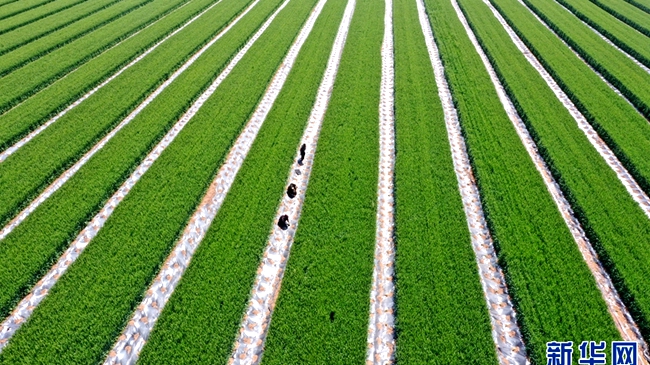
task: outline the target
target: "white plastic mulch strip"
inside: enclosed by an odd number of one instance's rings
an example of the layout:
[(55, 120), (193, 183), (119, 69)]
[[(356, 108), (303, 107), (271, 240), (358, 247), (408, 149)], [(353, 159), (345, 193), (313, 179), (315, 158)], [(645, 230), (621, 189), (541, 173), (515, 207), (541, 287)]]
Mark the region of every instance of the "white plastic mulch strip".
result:
[[(495, 87), (499, 98), (515, 129), (533, 162), (541, 175), (547, 188), (556, 204), (585, 261), (593, 276), (617, 328), (625, 341), (635, 341), (641, 344), (643, 351), (647, 353), (647, 346), (639, 330), (617, 292), (608, 274), (603, 267), (585, 233), (563, 193), (540, 154), (534, 141), (530, 135), (525, 124), (520, 117), (516, 109), (499, 80), (497, 75), (490, 62), (474, 35), (470, 32), (470, 37), (475, 48), (487, 70), (491, 80)], [(647, 364), (646, 360), (641, 360), (641, 364)]]
[(26, 297), (22, 299), (14, 311), (0, 326), (0, 353), (12, 336), (29, 317), (59, 279), (80, 255), (90, 242), (98, 233), (115, 209), (164, 151), (173, 141), (196, 114), (203, 105), (230, 73), (251, 47), (267, 28), (280, 11), (285, 7), (289, 0), (286, 0), (237, 54), (209, 87), (194, 103), (136, 169), (78, 236), (50, 270), (36, 285)]
[[(477, 260), (479, 275), (486, 300), (492, 326), (492, 336), (495, 343), (499, 362), (504, 365), (529, 364), (524, 343), (516, 318), (516, 313), (509, 295), (504, 275), (499, 265), (492, 238), (486, 222), (480, 198), (480, 194), (474, 177), (458, 116), (448, 84), (444, 74), (444, 68), (422, 0), (416, 0), (420, 21), (433, 68), (439, 96), (442, 103), (455, 172), (458, 180), (460, 192), (471, 237), (472, 246)], [(470, 28), (456, 2), (452, 0), (452, 4), (466, 31)]]
[[(320, 0), (307, 20), (274, 76), (266, 92), (249, 121), (235, 142), (224, 162), (189, 222), (171, 254), (167, 258), (160, 272), (145, 294), (144, 298), (103, 364), (133, 364), (137, 359), (163, 309), (176, 287), (189, 264), (196, 249), (202, 241), (221, 206), (256, 137), (282, 88), (302, 47), (310, 33), (327, 0)], [(290, 1), (286, 0), (278, 12)]]
[(602, 74), (591, 66), (581, 55), (576, 52), (573, 47), (566, 43), (554, 30), (550, 28), (548, 24), (542, 19), (531, 9), (528, 6), (523, 0), (518, 0), (518, 2), (530, 12), (543, 26), (557, 37), (567, 48), (571, 50), (574, 55), (579, 59), (588, 67), (613, 91), (630, 105), (634, 108), (637, 113), (641, 115), (641, 112), (636, 109), (636, 108), (617, 88), (604, 78)]
[[(552, 33), (568, 48), (572, 51), (574, 55), (578, 58), (594, 72), (598, 75), (600, 79), (604, 82), (618, 95), (626, 100), (625, 96), (615, 87), (611, 84), (596, 70), (583, 59), (581, 55), (576, 52), (573, 47), (568, 44), (542, 19), (522, 0), (517, 1), (524, 7), (548, 30)], [(632, 105), (629, 101), (627, 102)]]
[[(316, 99), (299, 146), (298, 152), (290, 171), (285, 193), (276, 214), (274, 223), (253, 287), (249, 304), (245, 312), (229, 363), (240, 365), (252, 365), (260, 363), (268, 330), (297, 228), (308, 185), (321, 127), (330, 99), (348, 32), (356, 4), (356, 0), (349, 0), (346, 8), (333, 45), (325, 72), (317, 93)], [(282, 222), (284, 216), (287, 221)]]
[(483, 0), (507, 32), (513, 42), (522, 53), (527, 60), (538, 72), (559, 100), (569, 112), (590, 142), (607, 163), (617, 176), (632, 197), (638, 204), (649, 219), (650, 217), (650, 200), (646, 194), (606, 144), (555, 81), (512, 29), (501, 15), (492, 5), (489, 1)]
[(394, 240), (394, 194), (395, 137), (394, 114), (394, 57), (393, 34), (393, 17), (392, 0), (385, 0), (384, 35), (381, 51), (382, 63), (382, 74), (380, 88), (379, 117), (379, 145), (380, 149), (379, 166), (376, 229), (376, 241), (372, 285), (370, 295), (370, 309), (368, 330), (366, 364), (393, 364), (395, 360), (395, 318), (394, 297), (395, 293), (394, 272), (395, 245)]
[[(581, 22), (602, 39), (611, 46), (616, 49), (623, 54), (646, 72), (650, 74), (650, 68), (649, 68), (640, 62), (635, 58), (619, 47), (597, 30), (590, 25), (584, 21), (582, 19), (578, 18)], [(564, 10), (575, 16), (572, 12), (561, 3), (557, 2)]]
[[(92, 58), (96, 58), (105, 53), (115, 48), (129, 40), (145, 30), (151, 27), (171, 14), (179, 10), (189, 4), (192, 1), (190, 0), (182, 4), (178, 7), (167, 14), (147, 25), (143, 28), (130, 35), (96, 55)], [(64, 76), (57, 80), (58, 81), (66, 78), (73, 72), (77, 70), (82, 67), (85, 63), (78, 66), (67, 72)], [(22, 101), (1, 113), (0, 112), (0, 116), (6, 114), (12, 110), (18, 107), (28, 99)], [(47, 86), (46, 88), (37, 92), (38, 93), (50, 87), (51, 86)], [(0, 158), (0, 163), (4, 161)], [(211, 7), (215, 5), (214, 3)]]
[[(81, 159), (65, 172), (51, 184), (33, 201), (0, 231), (0, 240), (4, 239), (46, 200), (50, 197), (70, 179), (99, 151), (121, 130), (133, 120), (152, 102), (174, 81), (192, 65), (198, 58), (221, 38), (245, 16), (260, 0), (256, 0), (238, 16), (226, 27), (192, 56), (164, 82), (153, 92), (134, 110), (103, 138), (84, 155)], [(206, 11), (193, 18), (196, 19)]]
[[(96, 86), (53, 117), (30, 133), (26, 136), (4, 151), (0, 152), (0, 163), (4, 162), (6, 159), (49, 127), (61, 118), (108, 84), (127, 70), (139, 62), (162, 44), (185, 28), (221, 2), (223, 0), (218, 0), (213, 4), (168, 35), (141, 54), (108, 78)], [(146, 27), (114, 45), (102, 53), (118, 46), (164, 18), (164, 16)], [(180, 7), (187, 5), (190, 2), (187, 2)]]

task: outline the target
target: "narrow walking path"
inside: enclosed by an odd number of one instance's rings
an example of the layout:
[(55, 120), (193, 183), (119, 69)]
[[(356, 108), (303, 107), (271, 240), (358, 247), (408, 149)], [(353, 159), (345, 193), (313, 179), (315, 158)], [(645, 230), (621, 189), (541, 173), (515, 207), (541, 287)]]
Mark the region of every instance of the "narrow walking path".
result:
[[(579, 59), (592, 71), (613, 91), (620, 97), (627, 101), (627, 103), (631, 106), (636, 110), (638, 114), (643, 115), (626, 96), (622, 94), (620, 90), (613, 85), (608, 81), (605, 78), (602, 74), (588, 63), (572, 46), (567, 43), (541, 18), (522, 0), (517, 1), (530, 12), (532, 16), (536, 18), (543, 26), (557, 37), (567, 48), (571, 50), (574, 55)], [(633, 61), (638, 65), (644, 68), (644, 66), (637, 61)]]
[[(625, 341), (635, 341), (641, 344), (643, 351), (647, 353), (647, 346), (637, 326), (615, 288), (608, 274), (602, 265), (593, 247), (589, 241), (582, 227), (565, 196), (542, 157), (526, 126), (506, 92), (487, 56), (478, 42), (471, 28), (466, 28), (467, 32), (489, 75), (501, 102), (525, 148), (542, 177), (547, 188), (559, 210), (585, 261), (594, 278), (617, 328)], [(648, 364), (645, 358), (641, 364)]]
[[(6, 159), (41, 133), (69, 112), (130, 68), (135, 65), (172, 37), (177, 34), (217, 5), (223, 0), (217, 0), (216, 2), (192, 18), (158, 42), (146, 50), (141, 54), (108, 78), (82, 96), (46, 122), (27, 135), (10, 147), (0, 153), (0, 163), (4, 162)], [(101, 53), (104, 53), (113, 48), (114, 48), (130, 39), (165, 17), (162, 17), (155, 22), (126, 38)], [(11, 109), (15, 108), (21, 104), (17, 104)], [(12, 110), (8, 109), (4, 114)], [(187, 4), (186, 2), (181, 7)]]
[[(619, 51), (632, 61), (638, 66), (648, 73), (650, 73), (650, 68), (625, 51), (615, 44), (607, 37), (582, 19), (578, 18), (581, 22), (597, 35), (611, 46)], [(559, 6), (560, 6), (566, 11), (574, 16), (576, 15), (563, 5), (561, 2), (557, 2)]]
[(513, 42), (521, 52), (529, 63), (535, 68), (543, 79), (559, 100), (569, 112), (590, 142), (616, 174), (618, 178), (625, 187), (628, 192), (644, 212), (649, 219), (650, 217), (650, 199), (626, 169), (607, 145), (600, 137), (595, 130), (560, 87), (518, 36), (501, 15), (492, 5), (488, 0), (483, 1), (490, 9), (494, 15), (507, 32)]
[[(509, 295), (504, 275), (499, 265), (492, 238), (487, 226), (480, 198), (480, 194), (471, 167), (457, 112), (454, 106), (452, 95), (445, 77), (444, 69), (426, 13), (422, 0), (416, 0), (420, 17), (420, 21), (431, 60), (440, 99), (442, 103), (449, 137), (453, 161), (473, 246), (476, 256), (481, 282), (485, 296), (492, 326), (492, 334), (497, 350), (498, 359), (501, 364), (529, 364), (525, 347), (519, 327), (516, 320), (516, 313)], [(452, 4), (465, 29), (470, 29), (455, 0), (452, 0)]]
[(0, 325), (0, 353), (12, 336), (29, 317), (59, 279), (81, 254), (91, 241), (99, 232), (115, 209), (162, 153), (173, 141), (225, 79), (284, 7), (291, 0), (286, 0), (239, 52), (209, 87), (194, 103), (136, 169), (78, 236), (50, 270), (18, 305), (11, 315)]
[(384, 36), (381, 49), (382, 65), (382, 73), (380, 91), (379, 116), (379, 145), (380, 149), (377, 206), (376, 241), (372, 287), (370, 295), (370, 312), (368, 338), (367, 364), (392, 364), (395, 360), (395, 297), (394, 270), (395, 253), (394, 230), (395, 225), (394, 210), (395, 128), (395, 97), (393, 19), (393, 5), (392, 0), (385, 0), (384, 29)]
[(330, 99), (356, 3), (356, 0), (349, 0), (344, 13), (317, 95), (308, 123), (300, 142), (297, 155), (290, 169), (286, 192), (278, 208), (271, 234), (256, 276), (251, 295), (251, 299), (245, 313), (229, 364), (256, 364), (260, 363), (268, 330), (297, 228), (308, 185), (321, 128)]
[[(176, 246), (163, 265), (162, 269), (145, 295), (141, 303), (103, 364), (130, 364), (135, 363), (155, 324), (189, 264), (196, 249), (202, 241), (223, 202), (256, 138), (258, 133), (280, 92), (304, 43), (308, 37), (327, 0), (320, 0), (309, 17), (273, 78), (266, 92), (248, 123), (235, 142), (226, 159), (186, 227)], [(250, 41), (254, 41), (268, 27), (275, 16), (287, 5), (290, 0), (286, 0)]]
[[(44, 202), (65, 184), (69, 180), (99, 151), (121, 130), (131, 122), (175, 80), (182, 74), (205, 52), (210, 48), (241, 20), (242, 18), (258, 4), (260, 0), (256, 0), (250, 5), (207, 43), (193, 55), (155, 90), (112, 130), (96, 144), (71, 167), (53, 182), (35, 199), (0, 231), (0, 241), (8, 235)], [(217, 2), (191, 20), (195, 20), (219, 2)]]

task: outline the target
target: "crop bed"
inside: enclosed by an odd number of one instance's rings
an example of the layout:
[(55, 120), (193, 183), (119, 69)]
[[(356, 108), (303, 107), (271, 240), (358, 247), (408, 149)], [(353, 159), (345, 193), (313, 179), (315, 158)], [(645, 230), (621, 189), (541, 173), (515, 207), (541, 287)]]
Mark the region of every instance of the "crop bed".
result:
[(650, 3), (646, 0), (0, 0), (0, 364), (522, 364), (549, 364), (549, 342), (572, 342), (574, 363), (583, 357), (577, 346), (584, 341), (605, 341), (609, 364), (615, 340), (638, 344), (637, 364), (650, 365), (650, 81)]

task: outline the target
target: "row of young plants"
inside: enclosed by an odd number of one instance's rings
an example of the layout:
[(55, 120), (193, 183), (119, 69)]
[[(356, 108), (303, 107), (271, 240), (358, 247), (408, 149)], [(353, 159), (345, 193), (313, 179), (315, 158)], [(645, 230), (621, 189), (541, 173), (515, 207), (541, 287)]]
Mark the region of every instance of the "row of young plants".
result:
[[(407, 364), (434, 363), (457, 363), (496, 364), (497, 360), (486, 303), (480, 283), (477, 267), (452, 161), (442, 108), (435, 82), (430, 59), (426, 49), (415, 2), (411, 0), (395, 0), (395, 26), (396, 168), (396, 264), (397, 362)], [(449, 35), (448, 30), (437, 29), (440, 37)]]
[[(485, 68), (450, 2), (429, 0), (427, 4), (459, 115), (486, 215), (517, 313), (517, 318), (526, 344), (529, 357), (541, 364), (545, 358), (546, 342), (560, 340), (580, 341), (589, 338), (615, 339), (619, 337), (596, 285), (563, 219), (502, 106)], [(460, 5), (474, 28), (487, 29), (477, 34), (477, 38), (485, 38), (483, 32), (497, 29), (488, 23), (492, 15), (478, 2), (462, 1)], [(500, 41), (496, 46), (507, 47), (513, 44)], [(503, 51), (507, 57), (517, 56), (515, 52)]]
[(346, 2), (342, 0), (330, 0), (325, 6), (301, 51), (283, 89), (260, 131), (217, 216), (160, 318), (142, 354), (140, 362), (144, 364), (166, 362), (178, 364), (193, 363), (198, 359), (206, 363), (227, 363), (240, 328), (241, 319), (249, 300), (256, 273), (269, 236), (279, 199), (283, 196), (286, 179), (311, 110)]
[(0, 39), (0, 54), (6, 53), (8, 48), (15, 48), (30, 41), (51, 33), (104, 9), (120, 1), (120, 0), (104, 0), (96, 1), (82, 2), (67, 10), (26, 25), (8, 32), (2, 32)]
[(22, 27), (47, 17), (56, 16), (75, 6), (85, 2), (88, 0), (58, 0), (22, 13), (3, 19), (0, 25), (0, 34)]
[(0, 7), (4, 7), (2, 6), (8, 5), (14, 2), (19, 1), (17, 0), (0, 0)]
[(216, 0), (194, 0), (187, 2), (179, 3), (177, 7), (150, 22), (130, 36), (118, 41), (98, 55), (13, 108), (0, 115), (0, 150), (4, 151), (13, 144), (84, 96), (88, 92), (102, 83), (128, 64), (136, 59), (149, 49), (213, 4)]
[(619, 96), (565, 46), (539, 22), (524, 25), (524, 22), (536, 21), (533, 15), (514, 0), (496, 0), (492, 3), (503, 12), (505, 17), (527, 45), (575, 105), (614, 152), (625, 167), (646, 192), (650, 191), (650, 162), (647, 158), (647, 151), (650, 146), (650, 125), (644, 117), (638, 114), (634, 108)]
[(623, 0), (628, 3), (633, 5), (645, 12), (650, 14), (650, 1), (648, 0)]
[(0, 78), (0, 111), (4, 112), (43, 89), (109, 48), (182, 5), (189, 0), (155, 0), (149, 4), (134, 11), (100, 29), (70, 43), (63, 47)]
[(51, 2), (55, 0), (28, 0), (24, 1), (12, 0), (5, 0), (0, 3), (0, 20), (10, 17), (43, 5)]
[[(535, 74), (530, 67), (520, 66), (525, 69), (515, 74), (515, 62), (511, 59), (505, 59), (503, 50), (490, 50), (512, 97), (541, 146), (547, 161), (553, 168), (556, 176), (572, 205), (578, 219), (581, 223), (621, 296), (646, 337), (648, 332), (647, 318), (648, 308), (647, 284), (642, 278), (649, 274), (644, 264), (648, 259), (648, 242), (644, 239), (650, 232), (650, 222), (605, 162), (592, 147), (570, 116), (562, 109), (564, 115), (557, 119), (549, 118), (550, 110), (556, 111), (561, 108), (559, 103), (549, 108), (543, 108), (534, 104), (534, 99), (529, 88), (522, 85), (526, 71)], [(511, 15), (510, 24), (527, 25), (525, 31), (517, 30), (521, 37), (527, 35), (535, 38), (538, 43), (544, 43), (544, 38), (533, 32), (529, 19), (521, 14), (509, 12), (510, 7), (503, 5), (501, 12)], [(485, 41), (489, 48), (493, 38)], [(531, 49), (536, 56), (538, 51)]]
[(256, 105), (300, 27), (311, 11), (313, 3), (296, 1), (289, 3), (259, 40), (193, 119), (144, 176), (117, 208), (100, 233), (77, 261), (60, 280), (30, 319), (0, 355), (0, 363), (20, 362), (35, 363), (58, 357), (62, 362), (88, 363), (101, 361), (116, 339), (173, 246), (218, 169), (234, 139)]
[(0, 213), (3, 223), (11, 218), (65, 170), (71, 166), (113, 128), (119, 123), (191, 56), (228, 24), (246, 5), (247, 1), (227, 0), (215, 7), (166, 42), (135, 66), (127, 70), (112, 82), (71, 111), (2, 163), (0, 181)]
[(381, 48), (384, 31), (384, 1), (358, 0), (356, 5), (327, 112), (324, 118), (300, 221), (269, 330), (263, 360), (266, 364), (294, 364), (317, 363), (340, 364), (364, 363), (366, 357), (368, 324), (375, 245), (379, 148), (379, 97), (382, 61)]
[(617, 46), (646, 66), (650, 68), (650, 39), (612, 16), (588, 0), (555, 0), (581, 20), (589, 25)]
[[(623, 94), (646, 118), (650, 118), (650, 75), (622, 53), (608, 44), (572, 15), (560, 7), (557, 3), (533, 0), (523, 0), (528, 7), (538, 16), (560, 37), (594, 69)], [(627, 110), (628, 114), (634, 112)]]
[[(650, 273), (646, 264), (650, 258), (648, 248), (650, 233), (650, 222), (642, 210), (633, 200), (603, 160), (588, 143), (583, 134), (570, 119), (552, 127), (534, 121), (533, 106), (523, 111), (545, 148), (549, 160), (553, 166), (581, 222), (621, 296), (640, 328), (646, 339), (650, 333), (649, 321), (650, 317), (650, 284), (645, 279)], [(586, 71), (572, 70), (571, 60), (579, 61), (574, 58), (558, 56), (552, 50), (568, 51), (540, 24), (532, 24), (532, 15), (516, 3), (503, 0), (494, 0), (495, 4), (501, 5), (498, 9), (544, 66), (560, 85), (577, 72), (589, 75)], [(604, 83), (593, 81), (590, 85), (591, 90), (578, 90), (573, 94), (568, 93), (579, 108), (589, 107), (591, 112), (597, 106), (605, 107), (601, 115), (616, 115), (616, 108), (607, 109), (606, 98), (602, 98), (597, 102), (588, 98), (597, 95), (597, 89), (610, 90)], [(569, 143), (558, 143), (561, 130), (567, 130), (581, 144), (570, 150)], [(628, 119), (620, 117), (613, 124), (618, 123), (622, 135), (624, 127), (630, 136), (640, 132), (632, 132), (634, 126)], [(534, 94), (522, 92), (514, 95), (522, 108)], [(548, 116), (551, 110), (557, 110), (557, 106), (540, 112), (539, 119), (548, 123), (552, 121)], [(504, 66), (500, 67), (502, 74), (509, 72), (502, 60)], [(513, 90), (518, 84), (510, 80), (509, 85)], [(641, 118), (643, 127), (647, 127), (647, 122)], [(495, 60), (501, 58), (493, 52)], [(559, 77), (560, 71), (568, 73)], [(507, 62), (510, 69), (513, 62)]]
[[(105, 202), (140, 163), (193, 101), (221, 70), (231, 56), (236, 52), (276, 5), (276, 1), (265, 1), (248, 14), (218, 42), (204, 54), (126, 127), (121, 131), (62, 187), (26, 219), (22, 224), (3, 240), (0, 249), (3, 253), (1, 275), (7, 278), (0, 286), (0, 317), (4, 318), (15, 305), (49, 269), (49, 264), (57, 259), (91, 218), (98, 212)], [(216, 12), (232, 12), (232, 9), (217, 7)], [(247, 4), (241, 2), (234, 2), (238, 9)]]
[(616, 18), (645, 35), (650, 37), (650, 17), (639, 9), (621, 0), (589, 0)]
[[(138, 5), (148, 3), (149, 1), (140, 1), (136, 2), (120, 0), (116, 1), (104, 1), (91, 12), (87, 12), (83, 18), (65, 22), (61, 24), (47, 25), (50, 21), (59, 23), (58, 16), (47, 18), (19, 29), (0, 35), (0, 54), (3, 62), (0, 66), (0, 75), (5, 75), (10, 69), (14, 69), (21, 65), (18, 61), (5, 61), (7, 53), (14, 51), (14, 56), (25, 62), (32, 61), (48, 52), (74, 40), (121, 16), (126, 15), (131, 11), (137, 9)], [(26, 45), (32, 47), (26, 49)], [(35, 42), (37, 46), (33, 47)]]

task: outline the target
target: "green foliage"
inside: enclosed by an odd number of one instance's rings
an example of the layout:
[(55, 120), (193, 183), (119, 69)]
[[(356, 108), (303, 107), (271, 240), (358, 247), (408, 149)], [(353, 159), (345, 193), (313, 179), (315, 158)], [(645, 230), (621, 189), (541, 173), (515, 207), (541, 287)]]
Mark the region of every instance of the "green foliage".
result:
[(650, 18), (640, 10), (620, 0), (590, 0), (590, 1), (609, 13), (613, 16), (645, 35), (650, 37), (650, 30), (647, 25), (650, 25)]
[[(591, 338), (616, 339), (618, 335), (593, 278), (543, 182), (504, 111), (483, 65), (468, 39), (449, 2), (429, 0), (429, 13), (438, 38), (448, 77), (455, 98), (487, 217), (516, 308), (529, 355), (537, 363), (543, 363), (547, 341), (571, 340), (577, 342)], [(507, 57), (513, 68), (528, 65), (521, 55), (508, 40), (500, 25), (481, 1), (462, 1), (468, 17), (481, 38), (500, 47), (499, 56)], [(528, 96), (532, 101), (539, 94), (552, 101), (558, 102), (542, 82)], [(531, 68), (526, 75), (536, 76)], [(560, 112), (562, 107), (548, 108)], [(536, 84), (526, 83), (527, 88)]]
[(554, 0), (564, 6), (577, 17), (598, 31), (617, 46), (632, 56), (647, 67), (650, 67), (650, 40), (644, 35), (615, 19), (608, 13), (586, 0)]
[[(292, 0), (190, 123), (118, 207), (105, 226), (0, 355), (0, 363), (95, 363), (103, 360), (167, 257), (317, 0)], [(347, 364), (364, 362), (375, 242), (378, 159), (378, 112), (384, 1), (358, 0), (322, 132), (303, 212), (268, 336), (263, 362), (271, 364)], [(396, 264), (397, 362), (408, 364), (494, 364), (498, 361), (454, 170), (440, 103), (414, 0), (394, 0), (396, 129)], [(620, 337), (580, 252), (498, 99), (493, 85), (448, 0), (425, 0), (460, 118), (483, 204), (531, 359), (543, 365), (546, 341), (616, 340)], [(143, 350), (141, 363), (226, 363), (231, 351), (294, 155), (313, 103), (347, 0), (329, 0), (213, 224)], [(216, 0), (0, 0), (0, 148), (6, 149)], [(482, 0), (459, 0), (471, 26), (618, 290), (646, 339), (650, 338), (650, 222), (539, 75), (524, 59)], [(121, 184), (282, 0), (263, 0), (6, 239), (0, 242), (0, 317), (5, 317), (39, 280)], [(226, 0), (57, 122), (0, 166), (0, 225), (4, 225), (252, 1)], [(515, 0), (490, 0), (646, 191), (650, 192), (650, 125)], [(553, 1), (523, 0), (570, 46), (623, 93), (646, 118), (650, 117), (650, 77)], [(650, 40), (606, 13), (643, 27), (643, 14), (618, 0), (555, 0), (650, 67)], [(623, 0), (639, 6), (649, 0)]]
[(2, 65), (7, 63), (5, 54), (14, 50), (13, 57), (19, 60), (13, 60), (9, 67), (0, 65), (0, 76), (9, 73), (8, 69), (14, 69), (27, 62), (31, 61), (84, 35), (108, 23), (149, 2), (142, 0), (138, 1), (104, 0), (97, 3), (93, 1), (82, 3), (79, 9), (72, 9), (64, 14), (71, 14), (65, 17), (54, 17), (43, 19), (31, 25), (0, 35), (0, 55), (2, 55)]
[[(592, 67), (600, 73), (603, 77), (620, 91), (645, 117), (650, 119), (650, 75), (623, 54), (608, 44), (571, 14), (567, 12), (554, 2), (523, 0), (530, 9), (536, 14)], [(627, 112), (634, 115), (633, 110)], [(615, 96), (610, 94), (610, 98)]]
[(296, 0), (288, 5), (215, 93), (117, 208), (103, 229), (78, 260), (59, 281), (26, 324), (20, 330), (0, 355), (0, 364), (26, 363), (95, 363), (102, 360), (122, 330), (181, 233), (224, 159), (231, 145), (252, 112), (302, 24), (312, 9), (311, 4)]
[(257, 270), (268, 239), (270, 228), (273, 224), (279, 198), (284, 194), (285, 182), (313, 104), (346, 1), (342, 0), (330, 0), (325, 6), (302, 50), (281, 93), (260, 132), (213, 224), (166, 307), (142, 353), (140, 363), (147, 364), (172, 363), (176, 364), (209, 363), (226, 363), (239, 330), (242, 314), (246, 309)]
[(0, 79), (0, 112), (4, 112), (22, 101), (38, 92), (116, 44), (182, 5), (186, 0), (155, 0), (146, 6), (140, 8), (100, 29), (77, 40), (33, 62), (29, 63)]
[(5, 0), (0, 2), (0, 6), (3, 6), (0, 10), (0, 20), (5, 19), (10, 17), (49, 3), (55, 0), (26, 0), (22, 1), (16, 0)]
[(0, 35), (7, 32), (32, 23), (47, 17), (56, 17), (61, 13), (65, 14), (64, 11), (87, 1), (88, 0), (61, 0), (57, 1), (53, 1), (25, 12), (8, 17), (5, 17), (0, 24)]
[[(609, 168), (570, 119), (556, 125), (550, 124), (549, 111), (560, 109), (559, 105), (536, 112), (531, 105), (526, 110), (525, 106), (535, 93), (527, 89), (515, 96), (548, 153), (547, 157), (555, 167), (580, 219), (622, 298), (646, 337), (650, 334), (650, 284), (647, 280), (649, 269), (650, 222)], [(572, 63), (581, 62), (574, 58), (558, 56), (553, 52), (562, 49), (553, 37), (542, 37), (540, 32), (549, 32), (533, 25), (528, 12), (512, 2), (510, 6), (504, 1), (498, 0), (502, 5), (501, 13), (507, 15), (512, 26), (519, 26), (518, 32), (539, 59), (542, 52), (547, 63), (546, 68), (550, 69), (549, 64), (553, 63), (556, 71), (568, 80), (581, 71), (570, 71)], [(607, 106), (607, 98), (589, 101), (587, 97), (596, 98), (598, 84), (592, 83), (589, 90), (579, 90), (581, 100), (592, 108), (601, 107), (601, 115), (615, 115), (616, 109)], [(503, 62), (500, 69), (504, 74), (514, 67), (512, 61)], [(511, 80), (524, 78), (520, 75), (511, 77), (509, 85), (514, 90), (517, 84)], [(562, 142), (561, 137), (568, 138), (572, 134), (576, 142)], [(619, 119), (614, 124), (631, 123), (631, 120)], [(628, 136), (633, 134), (631, 125), (627, 125)], [(539, 122), (535, 122), (535, 113), (539, 113)], [(601, 82), (601, 89), (608, 90)], [(595, 77), (593, 73), (581, 73)], [(517, 7), (524, 11), (514, 12)], [(644, 120), (641, 126), (648, 126)]]
[(640, 1), (634, 0), (623, 0), (626, 2), (635, 6), (645, 12), (650, 14), (650, 1), (646, 0), (638, 0)]
[(0, 54), (5, 54), (9, 49), (14, 49), (33, 40), (56, 31), (84, 18), (119, 2), (119, 0), (104, 0), (96, 2), (83, 2), (62, 13), (55, 16), (50, 16), (20, 28), (9, 32), (2, 32), (0, 39)]
[(476, 260), (472, 247), (452, 161), (446, 128), (431, 65), (420, 26), (415, 2), (411, 0), (396, 0), (395, 7), (396, 147), (396, 261), (397, 363), (409, 364), (496, 364), (497, 360), (491, 333), (491, 326), (478, 274)]
[[(504, 18), (508, 21), (523, 41), (578, 109), (588, 121), (646, 193), (650, 190), (650, 161), (647, 157), (647, 151), (650, 146), (650, 126), (646, 120), (633, 109), (624, 99), (620, 97), (581, 61), (571, 54), (572, 52), (538, 22), (526, 25), (527, 32), (535, 32), (535, 38), (528, 36), (520, 31), (522, 23), (514, 24), (506, 14)], [(521, 17), (526, 17), (534, 19), (525, 9), (520, 8)], [(542, 38), (536, 38), (540, 33), (545, 34)]]
[[(384, 3), (372, 0), (357, 0), (355, 9), (327, 113), (323, 122), (322, 129), (301, 217), (268, 335), (263, 364), (361, 364), (365, 361), (369, 308), (369, 299), (372, 276), (375, 241), (379, 146), (379, 94), (381, 75), (381, 57), (380, 52), (383, 35)], [(334, 312), (334, 321), (330, 320), (330, 312)]]
[(228, 0), (213, 9), (183, 31), (163, 44), (152, 53), (63, 117), (31, 142), (2, 163), (0, 181), (0, 221), (6, 221), (38, 194), (48, 184), (73, 164), (100, 139), (114, 127), (175, 70), (210, 39), (244, 8), (246, 3), (242, 1)]
[[(156, 19), (152, 19), (149, 26), (144, 29), (140, 30), (138, 34), (107, 50), (76, 69), (0, 116), (0, 150), (4, 150), (55, 115), (130, 62), (140, 54), (210, 5), (215, 0), (195, 0), (179, 8), (182, 3), (164, 13), (165, 17), (151, 24)], [(11, 59), (12, 55), (8, 54), (0, 58), (0, 65), (5, 59)]]
[[(0, 277), (7, 278), (0, 283), (0, 317), (4, 317), (47, 271), (78, 233), (92, 218), (153, 147), (224, 67), (226, 63), (245, 42), (253, 30), (261, 24), (276, 3), (269, 1), (258, 5), (235, 27), (200, 58), (137, 117), (99, 152), (70, 180), (41, 206), (20, 226), (0, 243)], [(233, 2), (233, 8), (217, 6), (214, 12), (223, 16), (241, 11), (247, 4), (243, 2)], [(220, 20), (212, 18), (211, 22), (217, 28)], [(182, 42), (188, 42), (188, 38), (183, 38)], [(226, 24), (222, 18), (221, 25)], [(204, 31), (209, 31), (204, 25)]]
[(17, 0), (0, 0), (0, 6), (3, 6), (8, 5), (14, 2), (19, 1)]

